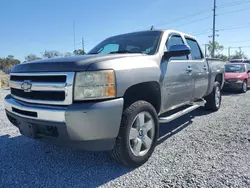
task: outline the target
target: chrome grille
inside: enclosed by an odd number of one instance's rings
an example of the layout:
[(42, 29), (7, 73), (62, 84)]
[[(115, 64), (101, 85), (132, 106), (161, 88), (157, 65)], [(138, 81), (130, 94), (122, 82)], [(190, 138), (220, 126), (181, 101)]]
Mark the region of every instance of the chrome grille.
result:
[(11, 95), (15, 98), (22, 101), (33, 103), (41, 104), (62, 105), (67, 105), (72, 104), (74, 72), (47, 72), (45, 73), (11, 73), (10, 76), (10, 84), (9, 82), (10, 87)]

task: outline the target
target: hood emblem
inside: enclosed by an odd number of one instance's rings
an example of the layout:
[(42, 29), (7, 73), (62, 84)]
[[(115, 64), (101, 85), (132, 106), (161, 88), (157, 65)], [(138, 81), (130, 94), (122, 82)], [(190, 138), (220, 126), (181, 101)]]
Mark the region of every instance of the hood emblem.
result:
[(21, 89), (25, 92), (31, 92), (32, 84), (30, 80), (25, 80), (21, 85)]

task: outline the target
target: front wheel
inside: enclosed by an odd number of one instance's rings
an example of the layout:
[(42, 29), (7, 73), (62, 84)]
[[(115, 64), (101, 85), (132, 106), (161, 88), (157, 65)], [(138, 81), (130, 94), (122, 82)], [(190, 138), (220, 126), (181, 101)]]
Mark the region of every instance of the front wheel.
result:
[(244, 80), (241, 87), (241, 91), (242, 93), (246, 93), (247, 91), (247, 82), (248, 81)]
[(205, 107), (206, 110), (214, 111), (218, 111), (221, 105), (221, 87), (219, 82), (215, 82), (214, 85), (213, 90), (209, 95), (205, 97), (206, 102)]
[(145, 101), (137, 101), (125, 109), (123, 113), (122, 118), (119, 134), (116, 140), (115, 148), (111, 152), (111, 156), (117, 161), (131, 167), (136, 167), (141, 165), (146, 162), (153, 152), (157, 141), (158, 135), (158, 131), (159, 127), (158, 118), (157, 114), (153, 106), (149, 103)]

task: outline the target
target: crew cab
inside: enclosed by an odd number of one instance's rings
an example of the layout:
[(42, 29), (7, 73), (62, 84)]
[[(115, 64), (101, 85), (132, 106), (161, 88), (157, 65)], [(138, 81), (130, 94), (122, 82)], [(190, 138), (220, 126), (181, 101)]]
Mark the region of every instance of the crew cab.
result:
[[(108, 150), (113, 158), (126, 165), (135, 167), (145, 163), (152, 154), (157, 143), (160, 125), (168, 126), (167, 123), (187, 113), (200, 107), (212, 111), (217, 111), (221, 104), (221, 92), (224, 82), (224, 63), (217, 59), (206, 59), (195, 37), (175, 30), (150, 30), (117, 35), (106, 39), (97, 45), (86, 55), (62, 58), (44, 59), (17, 65), (12, 68), (10, 75), (10, 90), (11, 94), (6, 96), (5, 101), (6, 114), (11, 123), (17, 127), (22, 135), (42, 141), (79, 149), (101, 151)], [(164, 115), (166, 111), (169, 115)]]
[(246, 63), (228, 63), (226, 64), (225, 65), (225, 82), (223, 90), (224, 89), (230, 89), (228, 88), (239, 90), (243, 93), (245, 93), (250, 85), (250, 64)]

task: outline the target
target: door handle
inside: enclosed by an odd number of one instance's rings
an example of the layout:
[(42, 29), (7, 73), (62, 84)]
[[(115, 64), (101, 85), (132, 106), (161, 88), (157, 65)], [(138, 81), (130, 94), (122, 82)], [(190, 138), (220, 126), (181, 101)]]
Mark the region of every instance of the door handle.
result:
[(205, 70), (207, 70), (207, 67), (205, 66), (202, 68)]
[(185, 70), (189, 73), (190, 71), (191, 73), (193, 69), (190, 67), (189, 67)]

